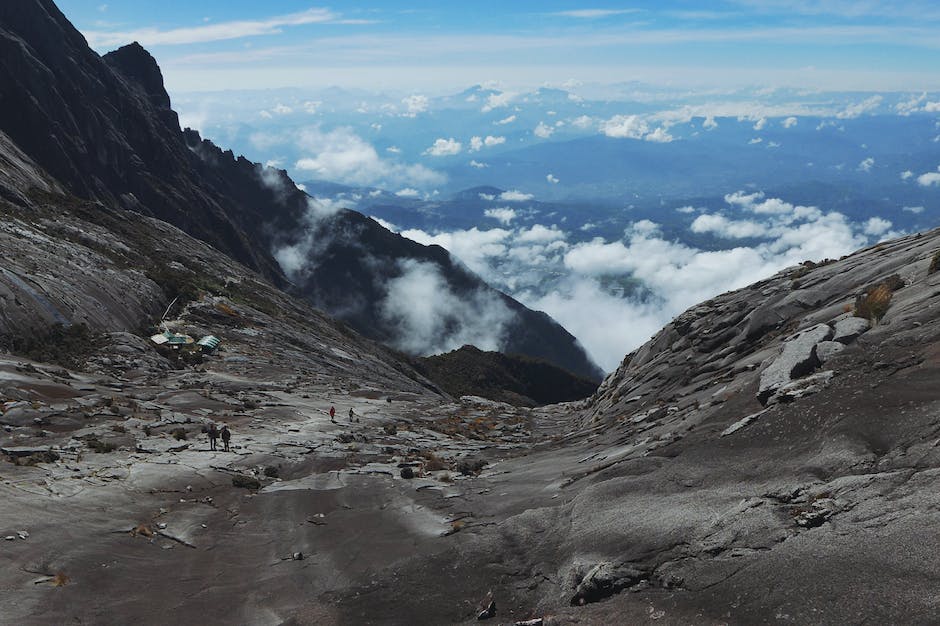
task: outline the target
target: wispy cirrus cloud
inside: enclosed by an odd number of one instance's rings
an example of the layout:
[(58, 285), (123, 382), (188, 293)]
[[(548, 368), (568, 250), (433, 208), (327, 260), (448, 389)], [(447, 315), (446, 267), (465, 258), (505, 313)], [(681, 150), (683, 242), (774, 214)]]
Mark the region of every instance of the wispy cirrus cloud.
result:
[(314, 24), (364, 24), (373, 22), (366, 20), (353, 20), (345, 19), (339, 14), (325, 8), (312, 8), (304, 11), (257, 20), (240, 20), (195, 26), (164, 29), (149, 27), (130, 30), (84, 30), (84, 35), (92, 47), (105, 47), (121, 45), (136, 41), (144, 45), (179, 45), (230, 40), (256, 36), (280, 34), (285, 27), (290, 27)]
[(585, 9), (558, 11), (550, 14), (554, 16), (575, 18), (580, 19), (600, 19), (620, 15), (642, 12), (642, 9), (630, 8), (632, 9)]

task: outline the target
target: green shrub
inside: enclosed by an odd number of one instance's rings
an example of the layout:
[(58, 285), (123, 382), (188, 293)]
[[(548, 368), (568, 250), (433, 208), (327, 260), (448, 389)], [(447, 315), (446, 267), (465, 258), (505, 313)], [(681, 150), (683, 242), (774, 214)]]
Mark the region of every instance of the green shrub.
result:
[(249, 489), (260, 489), (261, 485), (260, 481), (254, 477), (242, 474), (235, 474), (232, 478), (233, 487)]

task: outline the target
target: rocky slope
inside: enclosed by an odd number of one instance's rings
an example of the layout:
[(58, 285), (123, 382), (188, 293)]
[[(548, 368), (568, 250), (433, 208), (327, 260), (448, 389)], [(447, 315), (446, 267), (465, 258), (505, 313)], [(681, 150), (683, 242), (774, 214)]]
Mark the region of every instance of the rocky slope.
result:
[[(320, 245), (314, 250), (304, 248), (304, 266), (311, 270), (298, 277), (295, 293), (352, 325), (361, 333), (385, 341), (398, 335), (395, 316), (383, 315), (382, 303), (390, 280), (402, 276), (408, 263), (429, 263), (460, 302), (473, 303), (480, 294), (505, 306), (507, 321), (500, 348), (546, 359), (583, 376), (599, 379), (601, 374), (574, 338), (553, 320), (488, 287), (481, 279), (452, 261), (445, 251), (405, 240), (355, 212), (343, 211), (327, 221), (313, 220), (308, 198), (282, 171), (266, 168), (220, 149), (193, 131), (181, 131), (154, 58), (134, 43), (99, 58), (50, 0), (30, 0), (0, 5), (0, 130), (26, 155), (71, 194), (115, 208), (123, 208), (164, 220), (252, 268), (281, 288), (291, 285), (274, 256), (275, 251), (315, 238)], [(472, 321), (456, 318), (443, 321), (436, 343)]]
[[(631, 623), (919, 623), (932, 621), (937, 543), (928, 529), (940, 521), (940, 320), (940, 273), (928, 273), (940, 245), (940, 230), (880, 244), (830, 264), (796, 267), (751, 287), (720, 296), (689, 310), (626, 360), (590, 400), (525, 410), (469, 397), (453, 402), (359, 345), (322, 338), (326, 350), (314, 357), (288, 333), (295, 323), (221, 295), (190, 302), (173, 326), (197, 334), (212, 330), (225, 338), (219, 352), (181, 370), (141, 339), (118, 333), (85, 359), (85, 372), (0, 357), (0, 446), (8, 461), (0, 466), (0, 553), (12, 566), (0, 571), (0, 611), (10, 619), (42, 624), (73, 622), (153, 624), (202, 618), (264, 624), (405, 624), (476, 623), (481, 612), (495, 623), (588, 624)], [(235, 433), (233, 453), (211, 451), (200, 430), (209, 420), (228, 424)], [(881, 284), (894, 288), (874, 323), (847, 314), (871, 306)], [(331, 405), (339, 409), (335, 424), (325, 412)]]
[(584, 399), (596, 391), (597, 385), (591, 381), (577, 377), (547, 362), (514, 355), (482, 351), (472, 346), (467, 345), (453, 351), (413, 361), (415, 368), (425, 376), (451, 395), (457, 397), (468, 395), (478, 396), (518, 406), (535, 406)]

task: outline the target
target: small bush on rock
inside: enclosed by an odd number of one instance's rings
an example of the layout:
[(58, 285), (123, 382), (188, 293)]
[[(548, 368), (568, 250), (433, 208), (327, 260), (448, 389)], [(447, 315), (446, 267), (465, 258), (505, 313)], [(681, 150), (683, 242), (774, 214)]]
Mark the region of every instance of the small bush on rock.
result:
[(935, 273), (940, 270), (940, 250), (933, 255), (927, 274), (930, 275)]

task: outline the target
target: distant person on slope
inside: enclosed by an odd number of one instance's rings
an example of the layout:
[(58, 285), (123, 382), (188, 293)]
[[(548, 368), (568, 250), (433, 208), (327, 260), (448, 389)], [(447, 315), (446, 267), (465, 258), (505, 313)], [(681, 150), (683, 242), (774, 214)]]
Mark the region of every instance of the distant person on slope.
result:
[(224, 451), (230, 451), (230, 445), (231, 433), (227, 425), (224, 425), (220, 431), (220, 435), (224, 445)]
[(210, 444), (210, 451), (217, 451), (217, 440), (219, 436), (219, 431), (215, 423), (213, 421), (208, 428), (207, 432)]
[(334, 406), (331, 406), (329, 410), (329, 414), (330, 416), (331, 422), (336, 423), (335, 419), (335, 415), (336, 411)]
[(349, 411), (349, 422), (352, 423), (354, 419), (354, 412), (353, 408), (350, 408)]

